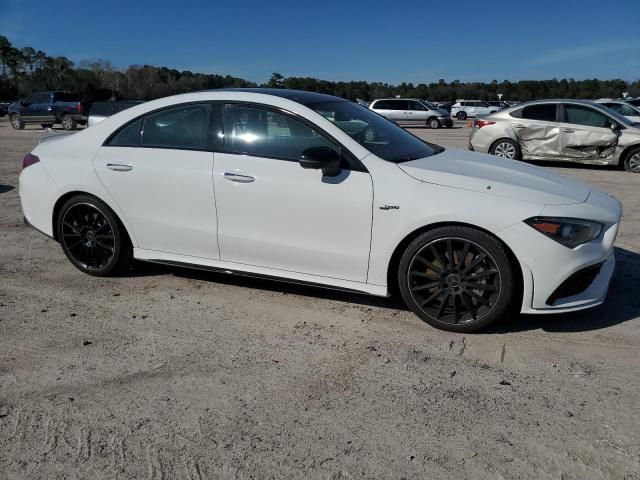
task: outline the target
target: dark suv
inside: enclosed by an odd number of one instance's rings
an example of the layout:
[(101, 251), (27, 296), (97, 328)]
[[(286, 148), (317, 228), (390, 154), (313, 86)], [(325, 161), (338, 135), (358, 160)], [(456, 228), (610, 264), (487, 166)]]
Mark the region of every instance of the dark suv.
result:
[(65, 130), (74, 130), (78, 124), (85, 125), (87, 120), (87, 106), (82, 100), (81, 96), (76, 93), (57, 91), (35, 93), (10, 105), (8, 111), (11, 124), (14, 129), (23, 129), (26, 124), (39, 124), (44, 128), (50, 127), (54, 124), (61, 124)]

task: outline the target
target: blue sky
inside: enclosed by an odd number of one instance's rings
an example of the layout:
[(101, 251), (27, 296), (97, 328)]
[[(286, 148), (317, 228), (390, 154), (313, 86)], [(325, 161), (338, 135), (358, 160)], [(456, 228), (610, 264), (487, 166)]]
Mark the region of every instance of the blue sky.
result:
[(288, 76), (308, 76), (330, 80), (362, 80), (395, 83), (446, 80), (477, 81), (561, 78), (621, 78), (634, 81), (640, 77), (640, 0), (470, 1), (465, 0), (417, 1), (288, 1), (205, 1), (121, 0), (76, 2), (28, 0), (0, 0), (0, 34), (7, 36), (17, 47), (32, 46), (53, 55), (64, 55), (77, 62), (83, 59), (108, 59), (120, 68), (135, 64), (161, 65), (200, 72), (229, 74), (260, 82), (266, 81), (274, 70)]

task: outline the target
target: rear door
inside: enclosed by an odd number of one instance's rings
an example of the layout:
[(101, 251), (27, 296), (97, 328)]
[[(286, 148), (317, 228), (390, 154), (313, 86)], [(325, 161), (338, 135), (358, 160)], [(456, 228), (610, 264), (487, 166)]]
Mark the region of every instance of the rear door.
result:
[(217, 240), (217, 225), (212, 176), (213, 156), (207, 124), (214, 122), (216, 109), (206, 102), (172, 107), (148, 114), (130, 123), (120, 130), (99, 149), (93, 161), (95, 171), (126, 217), (141, 248), (149, 250), (213, 259), (219, 259)]
[(560, 131), (560, 124), (557, 122), (559, 105), (555, 103), (541, 103), (527, 106), (511, 113), (511, 117), (510, 124), (519, 144), (524, 158), (537, 159), (556, 158), (558, 155), (558, 142)]
[(393, 120), (399, 124), (406, 124), (408, 121), (408, 110), (409, 106), (407, 100), (396, 99), (392, 100), (388, 100), (388, 108), (389, 108), (387, 117)]
[(612, 124), (616, 123), (611, 117), (589, 106), (567, 103), (562, 106), (561, 118), (562, 124), (558, 144), (558, 151), (561, 158), (574, 161), (578, 160), (597, 163), (606, 163), (614, 155), (620, 132), (611, 129)]

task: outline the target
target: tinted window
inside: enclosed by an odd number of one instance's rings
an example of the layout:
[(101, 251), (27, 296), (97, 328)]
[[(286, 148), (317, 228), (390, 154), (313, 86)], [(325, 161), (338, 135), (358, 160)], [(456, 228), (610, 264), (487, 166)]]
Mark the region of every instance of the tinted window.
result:
[(441, 147), (424, 142), (383, 117), (355, 103), (344, 101), (336, 101), (334, 102), (324, 102), (308, 105), (313, 109), (333, 123), (365, 148), (380, 158), (397, 163), (427, 157), (442, 151)]
[(373, 108), (377, 110), (390, 109), (389, 105), (389, 101), (383, 100), (382, 100), (374, 103)]
[(556, 121), (556, 104), (540, 104), (528, 106), (519, 111), (519, 115), (518, 118), (546, 121)]
[(393, 110), (408, 110), (409, 108), (409, 102), (405, 100), (390, 100), (388, 101), (389, 105), (388, 109)]
[(90, 115), (103, 116), (110, 116), (112, 112), (112, 104), (107, 102), (98, 102), (93, 104), (90, 111)]
[(81, 101), (81, 97), (79, 94), (64, 92), (59, 92), (54, 94), (54, 101), (69, 102), (77, 102)]
[(270, 110), (248, 106), (228, 104), (225, 108), (224, 117), (224, 147), (225, 151), (250, 155), (298, 161), (303, 151), (311, 147), (326, 146), (336, 149), (335, 145), (313, 129), (305, 124), (289, 116)]
[(36, 104), (40, 104), (49, 103), (50, 99), (50, 94), (34, 94), (29, 102)]
[(140, 119), (122, 128), (115, 136), (113, 136), (109, 143), (110, 146), (139, 146), (140, 140), (141, 130), (143, 121), (144, 120)]
[(426, 110), (425, 106), (418, 102), (414, 101), (410, 101), (409, 104), (409, 110), (416, 111), (424, 111)]
[(475, 102), (476, 104), (476, 106), (481, 107), (490, 107), (490, 105), (488, 103), (484, 102)]
[(566, 104), (565, 107), (566, 112), (565, 114), (567, 123), (589, 126), (607, 128), (610, 126), (611, 120), (605, 115), (593, 109), (583, 106)]
[(114, 114), (122, 111), (132, 107), (142, 102), (115, 102), (113, 105), (113, 112)]
[(202, 105), (189, 105), (159, 112), (145, 117), (142, 141), (142, 146), (150, 146), (180, 148), (194, 148), (203, 147), (205, 140), (205, 127), (207, 115), (207, 108)]
[(636, 116), (640, 115), (640, 114), (633, 109), (633, 108), (628, 105), (615, 103), (604, 103), (605, 106), (622, 115), (629, 116)]

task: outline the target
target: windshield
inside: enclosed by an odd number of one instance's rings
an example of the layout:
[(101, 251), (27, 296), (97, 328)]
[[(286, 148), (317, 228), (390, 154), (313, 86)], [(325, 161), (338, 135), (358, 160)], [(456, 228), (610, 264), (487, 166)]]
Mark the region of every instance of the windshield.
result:
[(430, 156), (445, 150), (441, 147), (426, 143), (395, 124), (389, 120), (356, 103), (344, 101), (337, 101), (333, 102), (324, 102), (308, 105), (314, 110), (326, 118), (350, 136), (365, 148), (380, 158), (391, 162), (398, 163)]
[(607, 114), (612, 117), (614, 117), (616, 121), (624, 125), (632, 125), (635, 123), (616, 111), (608, 107), (604, 106), (604, 107), (607, 111)]

